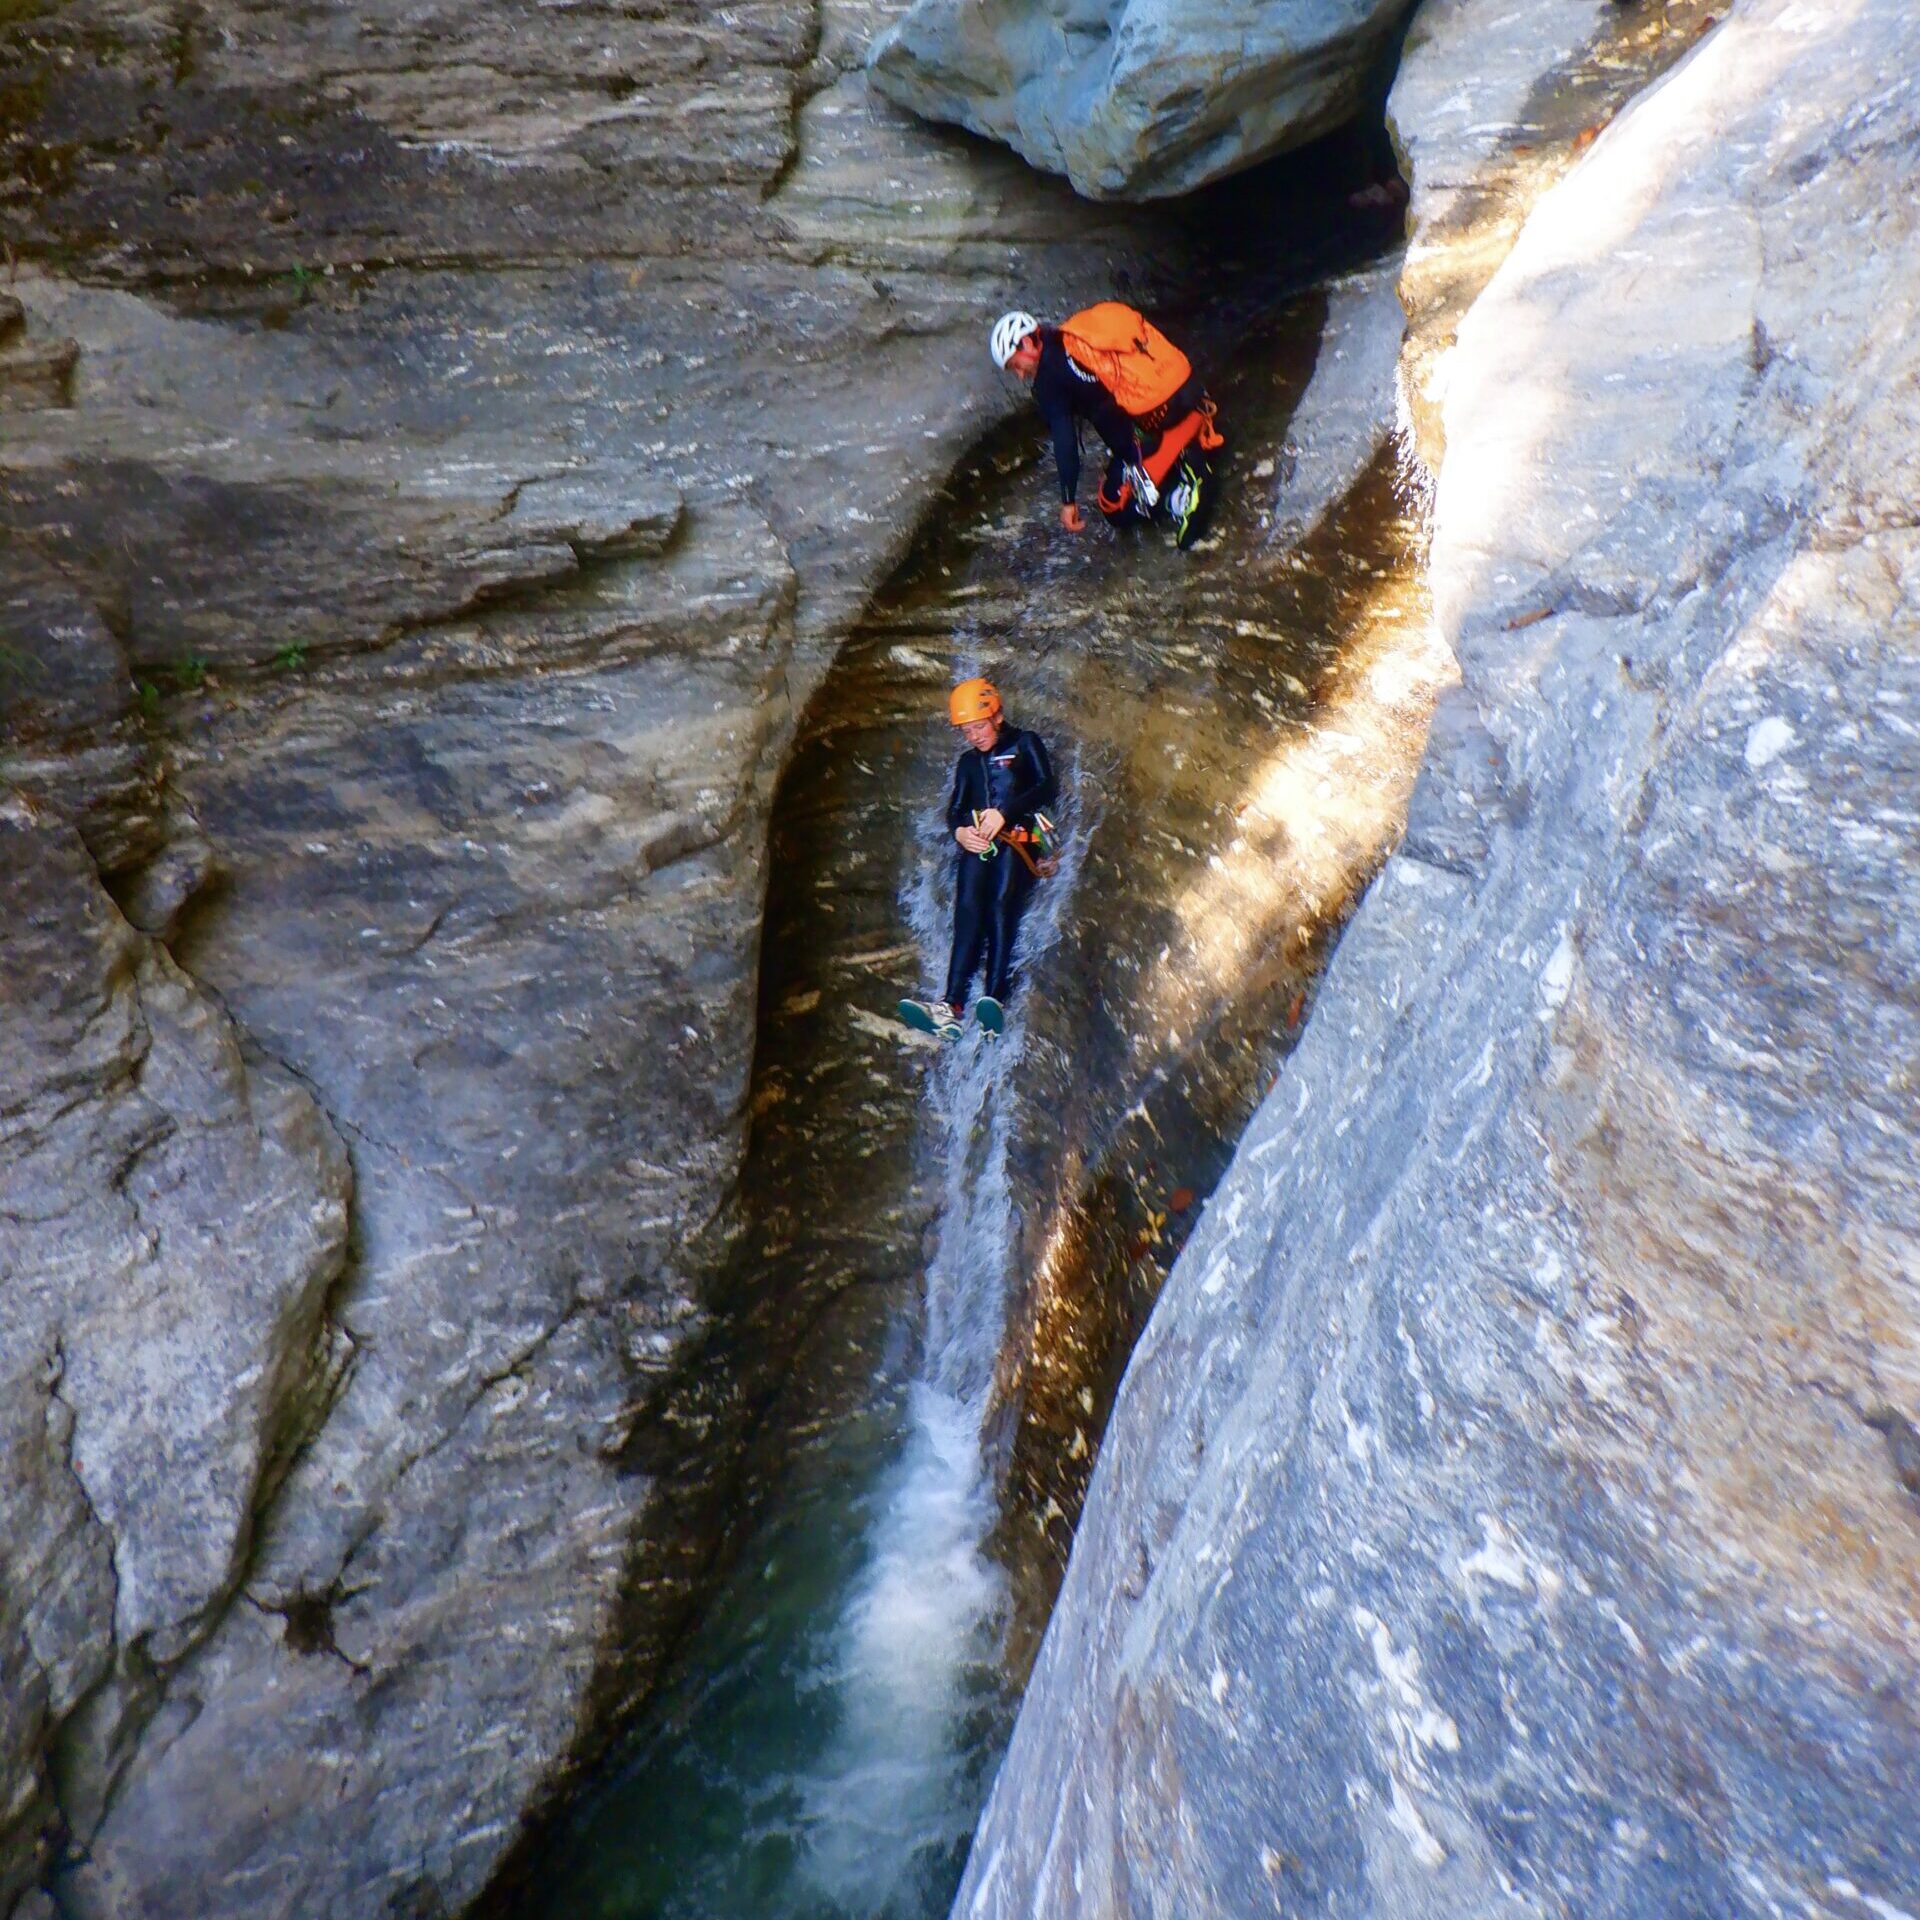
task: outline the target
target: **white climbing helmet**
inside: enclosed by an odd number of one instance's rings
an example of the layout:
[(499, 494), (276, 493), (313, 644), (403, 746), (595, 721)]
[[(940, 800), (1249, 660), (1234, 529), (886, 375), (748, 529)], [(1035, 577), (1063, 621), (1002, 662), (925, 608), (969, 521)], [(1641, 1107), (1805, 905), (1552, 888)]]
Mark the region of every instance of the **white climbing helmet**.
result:
[(1013, 310), (1002, 315), (993, 325), (990, 336), (990, 352), (997, 367), (1004, 372), (1015, 351), (1026, 338), (1038, 331), (1039, 322), (1025, 311)]

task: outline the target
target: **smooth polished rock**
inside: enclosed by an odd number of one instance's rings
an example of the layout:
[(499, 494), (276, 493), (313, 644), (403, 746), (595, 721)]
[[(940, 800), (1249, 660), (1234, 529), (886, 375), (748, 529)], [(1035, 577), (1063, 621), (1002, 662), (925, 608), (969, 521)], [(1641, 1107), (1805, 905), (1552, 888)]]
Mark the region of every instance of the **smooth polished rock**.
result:
[(1444, 703), (1407, 836), (1343, 940), (1313, 1019), (1170, 1282), (1124, 1386), (1034, 1685), (972, 1856), (957, 1913), (1334, 1911), (1423, 1916), (1909, 1913), (1920, 1900), (1911, 1782), (1920, 1771), (1920, 1523), (1907, 1442), (1920, 1410), (1920, 1184), (1916, 1180), (1920, 839), (1911, 793), (1920, 666), (1920, 555), (1911, 532), (1920, 221), (1904, 184), (1920, 119), (1905, 7), (1753, 0), (1592, 142), (1462, 320), (1448, 380), (1431, 565), (1436, 609), (1465, 681)]
[(1354, 115), (1403, 8), (1394, 0), (1025, 0), (920, 0), (874, 44), (874, 82), (893, 100), (927, 118), (950, 122), (1009, 144), (1037, 168), (1066, 175), (1078, 192), (1092, 199), (1148, 199), (1181, 194), (1322, 135)]
[(1254, 461), (1250, 480), (1274, 501), (1266, 532), (1269, 546), (1298, 546), (1346, 498), (1393, 435), (1396, 368), (1406, 323), (1395, 288), (1405, 257), (1397, 251), (1384, 260), (1341, 277), (1327, 287), (1328, 306), (1312, 377), (1300, 400), (1278, 453)]
[(1719, 0), (1667, 0), (1659, 7), (1615, 5), (1609, 0), (1428, 0), (1413, 13), (1386, 106), (1387, 125), (1411, 189), (1412, 230), (1399, 290), (1410, 321), (1400, 383), (1413, 444), (1426, 466), (1437, 469), (1445, 447), (1441, 421), (1452, 348), (1460, 322), (1511, 250), (1533, 206), (1579, 159), (1614, 114), (1714, 24)]

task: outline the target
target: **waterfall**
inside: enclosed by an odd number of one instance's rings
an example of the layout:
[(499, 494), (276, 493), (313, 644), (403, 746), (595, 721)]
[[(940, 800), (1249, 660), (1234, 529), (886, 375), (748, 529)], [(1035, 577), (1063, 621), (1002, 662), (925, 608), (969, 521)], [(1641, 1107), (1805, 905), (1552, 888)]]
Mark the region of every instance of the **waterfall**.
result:
[[(905, 1444), (876, 1495), (868, 1561), (849, 1595), (835, 1638), (832, 1681), (842, 1703), (838, 1731), (803, 1795), (809, 1816), (808, 1877), (836, 1903), (867, 1915), (911, 1907), (920, 1873), (964, 1844), (973, 1826), (975, 1798), (965, 1778), (973, 1760), (964, 1725), (993, 1689), (1006, 1602), (1005, 1577), (984, 1551), (998, 1508), (983, 1444), (1017, 1238), (1005, 1167), (1015, 1106), (1011, 1074), (1025, 1039), (1024, 992), (1012, 1002), (1007, 1032), (996, 1040), (975, 1029), (940, 1059), (930, 1077), (921, 1120), (944, 1174), (936, 1244), (924, 1281), (922, 1358), (908, 1390)], [(903, 890), (902, 905), (929, 981), (944, 972), (949, 940), (950, 836), (937, 813), (922, 832), (922, 857)], [(1076, 884), (1081, 824), (1055, 874), (1037, 889), (1022, 925), (1020, 956), (1026, 974), (1057, 938)], [(1062, 762), (1063, 818), (1076, 814), (1077, 767)]]

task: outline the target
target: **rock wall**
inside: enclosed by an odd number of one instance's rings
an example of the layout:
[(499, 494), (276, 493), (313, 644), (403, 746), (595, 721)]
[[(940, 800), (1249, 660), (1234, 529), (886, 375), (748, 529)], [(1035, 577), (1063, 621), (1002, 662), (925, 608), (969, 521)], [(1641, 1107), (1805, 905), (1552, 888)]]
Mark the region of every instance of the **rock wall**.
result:
[(78, 0), (0, 18), (10, 299), (0, 310), (0, 552), (5, 981), (0, 1419), (0, 1912), (49, 1875), (77, 1916), (436, 1913), (468, 1902), (540, 1800), (646, 1680), (703, 1550), (666, 1483), (700, 1473), (700, 1435), (658, 1431), (659, 1387), (690, 1343), (734, 1230), (769, 793), (799, 706), (956, 455), (1013, 403), (983, 354), (980, 321), (1018, 294), (1044, 306), (1180, 243), (1173, 232), (1108, 224), (1004, 155), (966, 151), (869, 99), (858, 61), (886, 9), (766, 0), (720, 11), (411, 0), (338, 11)]
[[(1912, 527), (1916, 221), (1905, 183), (1920, 115), (1901, 5), (1751, 0), (1575, 158), (1461, 318), (1444, 362), (1430, 577), (1464, 687), (1444, 701), (1404, 844), (1347, 932), (1310, 1025), (1171, 1280), (1122, 1390), (1054, 1621), (956, 1907), (957, 1913), (1891, 1916), (1920, 1902), (1911, 1784), (1920, 1769), (1920, 1196), (1915, 1179), (1917, 825), (1911, 802), (1920, 605)], [(1443, 33), (1410, 53), (1467, 75), (1499, 65)], [(1448, 33), (1505, 13), (1462, 5)]]

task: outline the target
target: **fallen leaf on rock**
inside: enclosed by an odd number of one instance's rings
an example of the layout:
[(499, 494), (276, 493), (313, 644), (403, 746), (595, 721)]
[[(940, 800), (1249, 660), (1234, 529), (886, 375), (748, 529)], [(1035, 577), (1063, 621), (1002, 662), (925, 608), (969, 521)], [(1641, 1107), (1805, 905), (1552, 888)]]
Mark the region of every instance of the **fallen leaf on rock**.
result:
[(1183, 1186), (1174, 1190), (1168, 1201), (1169, 1210), (1173, 1212), (1184, 1212), (1193, 1204), (1194, 1196), (1191, 1188)]
[(1550, 607), (1540, 607), (1516, 616), (1505, 623), (1505, 631), (1517, 631), (1531, 626), (1551, 617), (1556, 610)]

